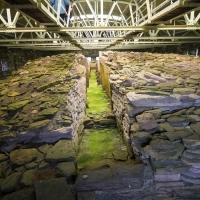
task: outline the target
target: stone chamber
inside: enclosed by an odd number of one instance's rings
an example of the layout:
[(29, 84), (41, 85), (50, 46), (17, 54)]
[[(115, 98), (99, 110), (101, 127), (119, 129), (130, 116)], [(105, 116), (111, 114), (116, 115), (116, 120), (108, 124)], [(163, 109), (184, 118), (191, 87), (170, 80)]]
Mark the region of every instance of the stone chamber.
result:
[[(0, 187), (1, 189), (0, 200), (67, 200), (167, 200), (200, 199), (200, 60), (198, 56), (167, 53), (163, 54), (146, 52), (119, 52), (115, 51), (99, 52), (99, 61), (90, 63), (86, 57), (79, 52), (53, 55), (47, 55), (33, 52), (26, 52), (32, 59), (28, 60), (24, 57), (8, 60), (9, 72), (1, 73), (0, 82)], [(1, 56), (5, 61), (9, 56), (1, 51)]]

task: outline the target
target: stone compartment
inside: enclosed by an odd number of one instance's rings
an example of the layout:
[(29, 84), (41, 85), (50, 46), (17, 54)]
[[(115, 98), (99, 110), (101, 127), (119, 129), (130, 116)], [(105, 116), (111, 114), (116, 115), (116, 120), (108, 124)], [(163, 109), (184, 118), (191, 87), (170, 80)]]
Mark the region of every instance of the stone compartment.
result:
[(117, 124), (124, 137), (130, 152), (137, 157), (144, 163), (152, 166), (154, 173), (154, 179), (158, 197), (164, 197), (168, 198), (172, 197), (181, 198), (200, 199), (200, 106), (200, 58), (187, 55), (165, 54), (140, 53), (128, 52), (115, 52), (109, 51), (100, 53), (100, 70), (102, 85), (112, 99), (113, 110), (116, 116)]

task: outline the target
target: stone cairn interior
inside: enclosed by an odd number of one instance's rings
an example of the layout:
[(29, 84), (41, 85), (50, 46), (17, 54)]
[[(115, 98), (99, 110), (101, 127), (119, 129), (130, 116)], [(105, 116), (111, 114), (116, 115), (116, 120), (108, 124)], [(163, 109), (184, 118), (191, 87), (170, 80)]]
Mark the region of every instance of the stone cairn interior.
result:
[[(100, 52), (99, 61), (95, 66), (99, 81), (107, 93), (116, 119), (117, 127), (128, 148), (130, 162), (121, 161), (122, 164), (115, 166), (105, 166), (98, 169), (78, 171), (77, 166), (77, 156), (83, 132), (84, 126), (96, 128), (97, 124), (92, 115), (86, 116), (86, 92), (89, 85), (90, 65), (86, 57), (80, 54), (63, 54), (44, 57), (28, 62), (8, 77), (0, 79), (0, 186), (1, 190), (0, 199), (5, 200), (134, 200), (156, 200), (191, 199), (196, 200), (200, 199), (200, 66), (200, 58), (187, 55), (142, 53), (128, 52), (109, 52)], [(112, 120), (103, 120), (105, 124), (109, 126), (109, 121), (113, 121), (114, 117), (111, 113)], [(116, 153), (115, 157), (119, 157)]]

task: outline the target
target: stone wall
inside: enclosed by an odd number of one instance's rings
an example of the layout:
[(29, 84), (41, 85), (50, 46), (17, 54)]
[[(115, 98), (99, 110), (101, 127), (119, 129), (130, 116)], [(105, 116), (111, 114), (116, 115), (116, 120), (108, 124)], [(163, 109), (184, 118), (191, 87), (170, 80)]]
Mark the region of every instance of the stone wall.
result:
[(28, 62), (18, 70), (13, 71), (12, 75), (0, 80), (0, 99), (1, 107), (0, 111), (1, 115), (0, 124), (1, 153), (5, 150), (9, 152), (15, 147), (15, 145), (23, 142), (38, 143), (53, 143), (62, 138), (71, 139), (76, 147), (78, 140), (78, 136), (83, 128), (83, 120), (85, 116), (86, 83), (86, 67), (80, 64), (78, 59), (80, 56), (73, 54), (62, 54), (55, 56), (48, 56)]
[(139, 158), (141, 162), (151, 165), (154, 171), (154, 180), (157, 191), (158, 197), (171, 197), (182, 198), (199, 199), (200, 195), (200, 173), (199, 169), (200, 163), (199, 157), (200, 139), (200, 58), (187, 55), (183, 56), (176, 54), (165, 54), (137, 53), (129, 52), (125, 53), (113, 52), (103, 52), (100, 59), (101, 65), (110, 69), (110, 77), (109, 81), (111, 89), (110, 95), (112, 96), (113, 110), (116, 116), (118, 127), (121, 131), (130, 150)]
[(97, 50), (92, 50), (74, 51), (44, 51), (21, 49), (10, 49), (6, 47), (0, 47), (0, 61), (4, 61), (7, 62), (9, 70), (9, 74), (10, 73), (14, 70), (17, 70), (27, 62), (30, 60), (32, 60), (43, 57), (56, 55), (63, 54), (73, 53), (80, 54), (80, 52), (86, 57), (91, 57), (95, 60), (96, 56), (97, 58), (99, 54), (99, 51)]

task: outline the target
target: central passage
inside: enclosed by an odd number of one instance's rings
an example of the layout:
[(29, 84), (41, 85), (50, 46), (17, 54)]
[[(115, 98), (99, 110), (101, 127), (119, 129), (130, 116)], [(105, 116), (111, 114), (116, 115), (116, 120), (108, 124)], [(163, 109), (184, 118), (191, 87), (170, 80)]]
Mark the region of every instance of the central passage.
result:
[(132, 162), (128, 158), (128, 153), (127, 148), (123, 140), (116, 127), (116, 123), (115, 118), (112, 112), (111, 107), (110, 100), (101, 86), (97, 83), (97, 79), (95, 71), (91, 71), (89, 83), (89, 87), (87, 90), (87, 107), (86, 112), (87, 116), (85, 120), (85, 129), (83, 133), (82, 138), (79, 149), (78, 158), (78, 170), (87, 170), (98, 169), (108, 167), (113, 167), (118, 165), (122, 165), (128, 162)]

